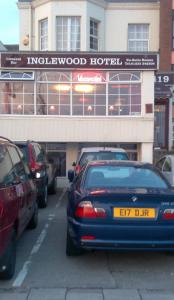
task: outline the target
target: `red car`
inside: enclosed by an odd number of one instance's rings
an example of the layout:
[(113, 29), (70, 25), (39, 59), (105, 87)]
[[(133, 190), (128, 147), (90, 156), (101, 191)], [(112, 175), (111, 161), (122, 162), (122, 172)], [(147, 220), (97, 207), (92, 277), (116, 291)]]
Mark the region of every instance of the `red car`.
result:
[(16, 241), (27, 226), (32, 229), (37, 226), (38, 218), (38, 207), (36, 199), (36, 187), (32, 179), (32, 175), (29, 169), (22, 159), (22, 151), (10, 141), (0, 136), (0, 279), (11, 279), (15, 271), (16, 251)]

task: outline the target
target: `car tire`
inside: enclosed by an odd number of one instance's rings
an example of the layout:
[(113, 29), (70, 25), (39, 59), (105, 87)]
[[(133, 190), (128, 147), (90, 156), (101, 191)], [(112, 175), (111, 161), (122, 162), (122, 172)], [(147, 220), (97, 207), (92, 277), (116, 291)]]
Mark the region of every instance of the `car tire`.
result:
[(48, 199), (48, 188), (47, 184), (45, 184), (43, 194), (39, 197), (39, 201), (38, 202), (39, 208), (46, 208), (47, 207)]
[(51, 184), (48, 189), (48, 193), (54, 195), (52, 194), (56, 194), (55, 181), (55, 180), (54, 178)]
[(70, 235), (68, 229), (67, 231), (66, 246), (66, 255), (69, 256), (77, 256), (82, 254), (83, 252), (84, 251), (80, 248), (76, 247), (76, 246), (73, 241)]
[(35, 205), (34, 212), (31, 218), (27, 227), (29, 229), (35, 229), (37, 227), (38, 223), (38, 205), (36, 202)]
[(2, 269), (4, 266), (4, 270), (1, 270), (0, 273), (0, 279), (4, 280), (8, 280), (12, 278), (15, 272), (16, 258), (16, 234), (14, 229), (11, 236), (11, 238), (8, 245), (5, 253), (2, 259)]

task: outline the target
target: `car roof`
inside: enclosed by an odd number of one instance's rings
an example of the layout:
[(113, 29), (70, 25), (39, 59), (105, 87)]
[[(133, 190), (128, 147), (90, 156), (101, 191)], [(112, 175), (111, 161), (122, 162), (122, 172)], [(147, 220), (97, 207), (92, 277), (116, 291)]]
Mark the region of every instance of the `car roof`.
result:
[(118, 152), (123, 152), (127, 153), (126, 152), (125, 150), (121, 148), (107, 147), (86, 147), (81, 149), (81, 153), (86, 152), (98, 152), (103, 151)]
[(14, 142), (7, 138), (2, 136), (0, 136), (0, 144), (3, 145), (11, 145), (15, 146)]
[(149, 168), (153, 167), (155, 168), (151, 163), (145, 162), (136, 161), (122, 160), (100, 160), (98, 161), (92, 161), (88, 162), (87, 166), (99, 166), (103, 165), (102, 166), (106, 165), (115, 166), (121, 166), (138, 167), (145, 167)]

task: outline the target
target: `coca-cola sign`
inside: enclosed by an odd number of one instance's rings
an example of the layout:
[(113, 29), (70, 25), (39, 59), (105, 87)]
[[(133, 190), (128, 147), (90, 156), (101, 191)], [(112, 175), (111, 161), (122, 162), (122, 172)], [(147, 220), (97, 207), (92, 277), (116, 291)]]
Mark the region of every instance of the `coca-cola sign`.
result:
[(28, 69), (73, 69), (77, 68), (84, 69), (128, 69), (153, 70), (157, 69), (157, 54), (120, 54), (114, 53), (110, 54), (104, 53), (66, 53), (39, 53), (24, 53), (20, 52), (18, 53), (1, 53), (1, 68), (13, 68), (17, 69), (21, 68)]

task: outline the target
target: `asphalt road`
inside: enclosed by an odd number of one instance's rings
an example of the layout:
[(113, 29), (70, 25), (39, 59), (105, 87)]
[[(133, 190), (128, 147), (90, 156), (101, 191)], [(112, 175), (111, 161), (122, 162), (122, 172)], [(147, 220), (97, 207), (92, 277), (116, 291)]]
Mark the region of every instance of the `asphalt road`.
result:
[[(60, 299), (100, 299), (117, 299), (163, 299), (174, 299), (174, 254), (170, 254), (154, 252), (123, 252), (90, 252), (78, 257), (66, 257), (65, 251), (66, 229), (66, 193), (61, 191), (57, 195), (49, 196), (49, 203), (47, 208), (39, 210), (39, 223), (38, 228), (32, 231), (26, 230), (18, 242), (16, 272), (13, 280), (7, 281), (0, 281), (0, 300), (7, 300), (34, 299), (38, 300), (45, 299), (51, 300)], [(68, 290), (78, 291), (78, 295), (83, 291), (89, 291), (88, 297), (74, 295), (68, 298), (66, 295)], [(34, 291), (42, 291), (42, 296), (38, 297), (32, 297)], [(123, 290), (123, 295), (119, 297), (112, 296), (113, 291), (122, 292)], [(52, 296), (46, 296), (46, 291), (53, 293)], [(144, 294), (150, 293), (150, 298), (143, 296)], [(91, 292), (96, 294), (96, 298), (90, 294)], [(107, 290), (112, 293), (107, 297)], [(98, 293), (102, 290), (102, 296), (100, 297)], [(155, 298), (155, 293), (159, 294), (157, 298)], [(58, 298), (58, 292), (62, 295)], [(53, 296), (54, 292), (56, 296)]]

